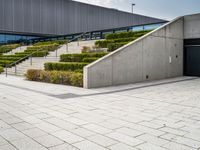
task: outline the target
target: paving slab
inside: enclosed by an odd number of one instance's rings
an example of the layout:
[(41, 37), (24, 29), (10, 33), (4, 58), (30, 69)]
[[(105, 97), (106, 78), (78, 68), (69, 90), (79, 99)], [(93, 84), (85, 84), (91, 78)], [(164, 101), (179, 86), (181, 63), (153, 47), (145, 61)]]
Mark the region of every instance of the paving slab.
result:
[(66, 150), (123, 150), (179, 150), (200, 150), (200, 112), (200, 78), (184, 77), (156, 81), (97, 89), (84, 89), (75, 87), (34, 82), (27, 81), (19, 77), (10, 76), (6, 78), (4, 75), (0, 75), (0, 150)]

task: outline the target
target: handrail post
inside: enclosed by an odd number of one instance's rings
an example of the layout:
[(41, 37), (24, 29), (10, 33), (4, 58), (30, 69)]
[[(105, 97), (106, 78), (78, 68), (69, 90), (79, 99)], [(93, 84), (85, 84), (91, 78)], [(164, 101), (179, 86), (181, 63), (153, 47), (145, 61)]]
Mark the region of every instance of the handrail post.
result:
[(6, 78), (7, 76), (7, 63), (6, 65)]
[(77, 40), (77, 46), (79, 46), (80, 45), (79, 41), (79, 37)]
[(32, 54), (30, 57), (30, 64), (32, 67)]
[(15, 76), (17, 73), (17, 66), (15, 62)]
[(68, 41), (66, 44), (66, 53), (68, 53)]
[(44, 52), (46, 53), (44, 57), (46, 60), (48, 53), (47, 51), (46, 51)]

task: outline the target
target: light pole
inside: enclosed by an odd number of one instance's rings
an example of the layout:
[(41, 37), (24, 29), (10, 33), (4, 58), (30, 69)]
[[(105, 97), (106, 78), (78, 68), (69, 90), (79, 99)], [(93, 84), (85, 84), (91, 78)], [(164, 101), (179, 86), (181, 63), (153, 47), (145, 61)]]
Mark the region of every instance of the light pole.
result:
[(136, 4), (132, 3), (131, 7), (132, 5), (132, 12), (133, 14), (133, 9)]

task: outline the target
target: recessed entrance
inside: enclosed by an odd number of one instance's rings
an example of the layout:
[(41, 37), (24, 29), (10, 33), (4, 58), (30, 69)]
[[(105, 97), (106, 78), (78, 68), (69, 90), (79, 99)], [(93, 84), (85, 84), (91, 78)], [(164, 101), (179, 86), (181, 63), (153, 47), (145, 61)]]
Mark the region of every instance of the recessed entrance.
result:
[(195, 39), (191, 40), (185, 40), (184, 61), (184, 75), (189, 76), (199, 76), (200, 78), (200, 39)]

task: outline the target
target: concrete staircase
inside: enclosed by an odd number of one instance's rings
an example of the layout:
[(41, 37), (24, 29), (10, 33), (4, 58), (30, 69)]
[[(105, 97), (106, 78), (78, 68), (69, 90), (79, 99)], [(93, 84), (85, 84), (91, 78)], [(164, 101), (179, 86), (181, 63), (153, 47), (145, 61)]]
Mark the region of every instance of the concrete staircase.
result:
[(2, 54), (4, 55), (10, 55), (14, 54), (18, 52), (22, 52), (27, 49), (28, 46), (23, 46), (19, 47), (15, 49), (14, 49), (11, 51), (7, 53)]
[(9, 75), (13, 75), (22, 76), (28, 71), (26, 70), (33, 69), (44, 69), (44, 64), (47, 62), (59, 62), (60, 58), (60, 55), (65, 54), (81, 53), (81, 48), (82, 50), (83, 46), (87, 46), (91, 47), (94, 46), (95, 41), (94, 40), (92, 41), (82, 41), (78, 43), (79, 42), (72, 42), (68, 44), (68, 48), (67, 49), (66, 45), (61, 46), (57, 51), (51, 52), (50, 53), (47, 57), (33, 57), (32, 60), (32, 66), (31, 63), (31, 58), (28, 59), (21, 63), (16, 66), (16, 73), (15, 71), (15, 67), (9, 68), (7, 70), (7, 74)]

